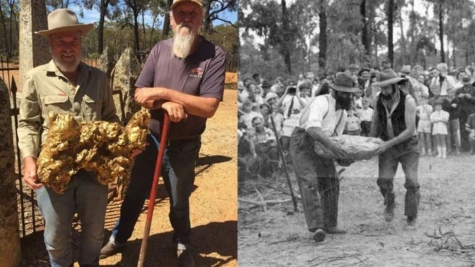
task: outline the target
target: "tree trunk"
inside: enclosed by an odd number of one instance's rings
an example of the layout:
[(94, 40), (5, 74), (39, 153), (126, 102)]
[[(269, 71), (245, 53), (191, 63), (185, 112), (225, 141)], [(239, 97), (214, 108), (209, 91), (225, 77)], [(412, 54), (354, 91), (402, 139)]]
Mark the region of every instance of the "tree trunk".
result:
[[(286, 66), (288, 74), (291, 75), (292, 73), (291, 61), (290, 56), (291, 54), (289, 46), (287, 42), (284, 43), (280, 45), (282, 45), (282, 53), (284, 57), (284, 62)], [(289, 34), (289, 20), (286, 6), (286, 2), (285, 0), (281, 0), (282, 16), (283, 27), (284, 37)], [(288, 38), (285, 39), (288, 40)]]
[(134, 39), (135, 49), (134, 53), (135, 53), (140, 50), (139, 37), (138, 20), (138, 13), (137, 8), (135, 8), (133, 9), (134, 23)]
[(370, 42), (368, 30), (368, 20), (366, 14), (366, 0), (362, 0), (361, 4), (360, 5), (360, 12), (363, 25), (362, 30), (362, 43), (364, 46), (365, 50), (365, 54), (368, 56), (370, 56)]
[(326, 9), (326, 5), (325, 0), (320, 0), (319, 21), (320, 30), (319, 47), (319, 68), (323, 70), (324, 69), (326, 68), (326, 62), (327, 40), (327, 22)]
[(2, 23), (3, 29), (5, 36), (4, 38), (2, 38), (4, 42), (4, 47), (8, 53), (9, 50), (10, 52), (8, 38), (6, 38), (7, 34), (8, 34), (7, 28), (3, 13), (1, 6), (2, 7), (0, 4), (0, 18)]
[(402, 12), (402, 8), (399, 8), (399, 12), (398, 13), (400, 22), (401, 38), (401, 50), (402, 54), (401, 57), (402, 61), (402, 65), (405, 65), (406, 63), (407, 52), (406, 47), (406, 39), (404, 33), (403, 23)]
[(166, 7), (167, 7), (164, 18), (164, 22), (162, 31), (162, 35), (161, 38), (164, 39), (168, 36), (170, 29), (170, 14), (169, 14), (171, 3), (172, 5), (173, 0), (167, 0), (167, 2)]
[(441, 50), (440, 52), (441, 60), (442, 63), (445, 63), (445, 57), (444, 42), (443, 23), (443, 6), (444, 0), (440, 0), (439, 5), (439, 35)]
[(208, 32), (211, 28), (212, 24), (210, 14), (211, 9), (211, 5), (213, 1), (214, 0), (209, 0), (205, 2), (205, 12), (204, 21), (202, 27), (204, 31)]
[(104, 27), (105, 17), (110, 0), (101, 0), (100, 9), (100, 17), (98, 26), (97, 30), (98, 38), (98, 54), (102, 54), (104, 48), (103, 41)]
[(388, 57), (391, 67), (393, 67), (394, 54), (393, 39), (393, 20), (394, 0), (389, 0), (388, 11), (387, 15), (388, 19)]
[(146, 33), (145, 20), (144, 15), (145, 17), (145, 11), (142, 11), (142, 23), (143, 39), (142, 46), (145, 50), (146, 44)]

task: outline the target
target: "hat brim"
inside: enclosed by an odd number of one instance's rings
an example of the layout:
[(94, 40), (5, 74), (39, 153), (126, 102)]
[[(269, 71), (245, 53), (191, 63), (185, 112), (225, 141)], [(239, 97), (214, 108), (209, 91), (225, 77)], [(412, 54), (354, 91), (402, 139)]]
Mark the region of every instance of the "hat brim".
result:
[(372, 84), (374, 85), (372, 86), (383, 87), (393, 84), (399, 83), (399, 82), (407, 80), (407, 78), (397, 77), (395, 78), (394, 78), (380, 82), (376, 82)]
[(358, 88), (354, 88), (344, 87), (332, 84), (329, 84), (330, 87), (335, 90), (343, 92), (351, 93), (355, 93), (361, 90)]
[(85, 35), (91, 31), (94, 26), (93, 24), (80, 24), (76, 25), (63, 27), (59, 27), (54, 29), (48, 30), (44, 30), (36, 32), (34, 33), (43, 37), (50, 37), (48, 36), (54, 33), (69, 31), (81, 31), (82, 35)]
[(201, 7), (203, 7), (202, 4), (199, 3), (194, 1), (179, 1), (174, 3), (170, 6), (170, 10), (172, 10), (178, 5), (182, 3), (189, 2), (193, 3)]

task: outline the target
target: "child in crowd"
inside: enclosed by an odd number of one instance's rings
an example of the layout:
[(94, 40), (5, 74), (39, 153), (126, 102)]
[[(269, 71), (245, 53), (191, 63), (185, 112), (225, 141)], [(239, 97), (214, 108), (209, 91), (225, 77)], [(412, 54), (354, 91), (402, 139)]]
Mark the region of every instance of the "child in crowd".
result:
[(373, 109), (369, 107), (370, 103), (370, 99), (368, 97), (364, 97), (366, 98), (363, 98), (362, 103), (363, 108), (357, 111), (357, 114), (361, 121), (361, 135), (364, 136), (369, 136), (370, 131), (372, 123), (373, 111)]
[(356, 115), (356, 112), (354, 108), (351, 109), (347, 111), (347, 120), (345, 130), (347, 135), (360, 135), (361, 133), (360, 125), (361, 121)]
[(246, 125), (247, 129), (252, 129), (252, 119), (257, 116), (263, 117), (261, 114), (252, 110), (253, 106), (253, 104), (251, 100), (247, 99), (243, 102), (241, 110), (241, 115), (239, 119), (239, 123), (243, 123)]
[(442, 109), (442, 99), (437, 99), (435, 103), (435, 111), (430, 115), (430, 119), (433, 125), (432, 134), (435, 138), (437, 147), (438, 154), (437, 158), (446, 158), (446, 153), (447, 151), (445, 139), (447, 134), (448, 134), (447, 129), (447, 125), (449, 121), (449, 113), (443, 110)]
[(362, 91), (361, 89), (355, 93), (354, 98), (354, 104), (356, 108), (356, 110), (359, 110), (363, 108), (362, 99), (363, 101), (362, 96)]
[(466, 122), (465, 126), (465, 130), (470, 133), (469, 134), (470, 148), (470, 153), (473, 155), (475, 152), (475, 113), (471, 113), (473, 114), (470, 114)]
[(431, 129), (432, 127), (430, 117), (433, 111), (432, 106), (428, 104), (428, 100), (422, 97), (420, 104), (417, 108), (416, 112), (419, 117), (417, 128), (419, 143), (421, 151), (421, 155), (425, 155), (427, 151), (427, 156), (432, 156), (432, 150)]

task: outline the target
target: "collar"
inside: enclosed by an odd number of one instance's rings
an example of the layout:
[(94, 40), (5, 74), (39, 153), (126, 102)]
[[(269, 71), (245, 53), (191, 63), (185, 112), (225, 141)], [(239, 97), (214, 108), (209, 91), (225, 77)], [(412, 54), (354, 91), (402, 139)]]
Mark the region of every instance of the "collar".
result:
[[(52, 59), (46, 66), (46, 73), (49, 74), (53, 74), (56, 76), (60, 76), (66, 78), (62, 72), (60, 71)], [(78, 77), (84, 77), (89, 75), (92, 71), (91, 66), (88, 65), (81, 61), (78, 66)]]

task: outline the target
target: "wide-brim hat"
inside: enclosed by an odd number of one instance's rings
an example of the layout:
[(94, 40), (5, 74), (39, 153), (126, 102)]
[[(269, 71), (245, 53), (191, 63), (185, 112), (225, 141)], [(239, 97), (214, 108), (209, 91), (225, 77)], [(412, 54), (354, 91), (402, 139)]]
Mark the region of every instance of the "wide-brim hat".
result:
[(278, 95), (276, 93), (272, 92), (268, 92), (265, 97), (265, 102), (267, 102), (271, 99), (276, 98), (278, 98)]
[(411, 66), (409, 65), (404, 65), (401, 69), (400, 71), (401, 73), (410, 74), (411, 72)]
[(51, 34), (58, 32), (73, 31), (80, 31), (84, 35), (91, 31), (94, 25), (92, 24), (83, 24), (79, 23), (76, 15), (73, 11), (66, 9), (58, 9), (48, 14), (48, 30), (43, 30), (34, 33), (47, 38)]
[(406, 81), (408, 79), (398, 76), (396, 73), (393, 69), (384, 69), (386, 70), (382, 70), (379, 74), (378, 79), (378, 81), (372, 84), (375, 86), (380, 87), (384, 87), (392, 84), (396, 84), (402, 81)]
[(170, 10), (172, 10), (178, 5), (185, 2), (191, 2), (196, 4), (200, 6), (201, 7), (203, 7), (203, 3), (202, 0), (174, 0), (170, 8)]
[(261, 85), (261, 88), (271, 88), (272, 86), (272, 84), (271, 84), (265, 80), (264, 80)]
[(346, 73), (340, 72), (342, 73), (337, 73), (336, 77), (333, 84), (329, 84), (330, 87), (335, 90), (338, 91), (351, 93), (355, 93), (359, 91), (360, 89), (354, 86), (354, 83), (352, 78)]
[(362, 73), (366, 71), (367, 72), (368, 72), (369, 74), (370, 70), (371, 69), (363, 67), (358, 73), (358, 74), (356, 75), (361, 76)]

